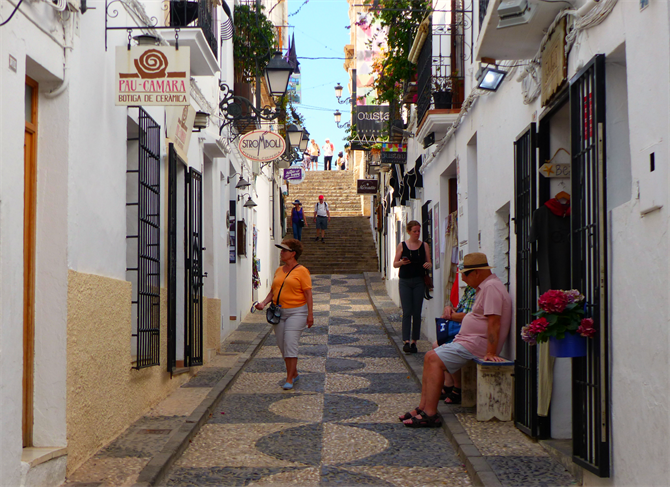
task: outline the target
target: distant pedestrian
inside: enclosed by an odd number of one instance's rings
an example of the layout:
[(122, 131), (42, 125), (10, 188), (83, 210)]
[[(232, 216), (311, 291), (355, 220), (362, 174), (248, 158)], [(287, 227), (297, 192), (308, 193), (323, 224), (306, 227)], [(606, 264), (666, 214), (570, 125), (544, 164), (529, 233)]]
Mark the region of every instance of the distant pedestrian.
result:
[(314, 138), (311, 140), (311, 145), (309, 149), (310, 156), (312, 164), (314, 170), (318, 170), (318, 159), (320, 155), (320, 149)]
[(300, 200), (295, 200), (293, 203), (294, 206), (291, 212), (291, 218), (293, 234), (294, 238), (301, 241), (302, 231), (303, 227), (308, 226), (305, 219), (304, 215), (304, 211), (301, 204)]
[(428, 244), (419, 240), (421, 226), (418, 221), (412, 220), (406, 225), (406, 230), (409, 235), (409, 239), (400, 243), (397, 247), (393, 264), (393, 268), (399, 268), (399, 294), (403, 312), (402, 323), (402, 338), (404, 342), (403, 350), (406, 354), (417, 353), (416, 341), (420, 338), (421, 314), (425, 288), (424, 279), (425, 271), (431, 268), (430, 251)]
[(321, 229), (321, 242), (325, 243), (325, 231), (331, 218), (327, 202), (325, 202), (323, 195), (319, 195), (319, 202), (315, 204), (314, 218), (314, 222), (316, 222), (316, 236), (315, 241), (319, 241), (319, 232)]
[(345, 156), (344, 155), (343, 151), (338, 152), (338, 157), (336, 161), (336, 164), (339, 170), (346, 170), (346, 165), (347, 161)]
[(309, 153), (309, 149), (307, 149), (303, 154), (303, 158), (304, 166), (306, 171), (311, 170), (311, 157)]
[(324, 145), (322, 146), (324, 157), (324, 170), (332, 170), (332, 160), (334, 152), (334, 146), (329, 139), (326, 139)]
[(304, 250), (301, 242), (295, 239), (289, 239), (274, 245), (281, 249), (280, 256), (281, 261), (284, 265), (278, 268), (275, 272), (271, 290), (263, 301), (255, 304), (256, 309), (261, 310), (273, 301), (280, 306), (281, 314), (279, 323), (273, 327), (279, 349), (285, 362), (287, 377), (283, 389), (288, 390), (293, 388), (295, 383), (299, 378), (297, 368), (299, 341), (301, 334), (305, 327), (310, 328), (314, 325), (311, 275), (308, 269), (296, 262)]

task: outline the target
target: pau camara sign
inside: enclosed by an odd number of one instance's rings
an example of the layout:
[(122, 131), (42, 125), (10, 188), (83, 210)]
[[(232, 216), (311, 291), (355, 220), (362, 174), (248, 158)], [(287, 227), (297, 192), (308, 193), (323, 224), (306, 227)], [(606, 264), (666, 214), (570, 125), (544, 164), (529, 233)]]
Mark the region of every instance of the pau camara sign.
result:
[(120, 106), (182, 106), (190, 104), (190, 48), (185, 46), (179, 48), (164, 46), (136, 46), (129, 49), (125, 46), (116, 46), (116, 96), (115, 105)]
[(247, 158), (254, 161), (265, 162), (271, 161), (277, 159), (284, 153), (286, 145), (283, 137), (276, 133), (265, 130), (257, 130), (248, 133), (241, 137), (238, 146), (241, 153)]

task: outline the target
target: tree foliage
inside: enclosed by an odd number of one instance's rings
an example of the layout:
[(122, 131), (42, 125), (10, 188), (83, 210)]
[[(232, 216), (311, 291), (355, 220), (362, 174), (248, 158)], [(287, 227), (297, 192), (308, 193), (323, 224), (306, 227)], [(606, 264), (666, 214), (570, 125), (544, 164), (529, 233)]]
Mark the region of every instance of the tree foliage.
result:
[(265, 68), (270, 59), (276, 44), (276, 37), (274, 25), (270, 22), (262, 11), (265, 7), (261, 5), (257, 17), (255, 8), (251, 8), (247, 5), (235, 5), (234, 10), (234, 17), (235, 31), (233, 37), (233, 45), (235, 76), (238, 81), (253, 81), (258, 73), (262, 76)]

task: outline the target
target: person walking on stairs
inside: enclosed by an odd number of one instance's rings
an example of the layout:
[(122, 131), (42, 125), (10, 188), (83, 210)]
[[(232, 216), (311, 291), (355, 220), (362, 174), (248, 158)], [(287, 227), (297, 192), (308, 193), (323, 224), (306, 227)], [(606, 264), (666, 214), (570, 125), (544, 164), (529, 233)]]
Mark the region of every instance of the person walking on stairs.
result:
[(321, 233), (321, 242), (325, 243), (325, 232), (331, 217), (329, 212), (328, 203), (324, 201), (324, 196), (320, 194), (319, 198), (319, 202), (315, 204), (314, 217), (314, 221), (316, 224), (316, 236), (315, 241), (319, 241), (319, 233)]
[(320, 155), (320, 149), (318, 145), (315, 140), (316, 139), (312, 139), (311, 142), (311, 146), (309, 149), (309, 151), (312, 167), (313, 170), (318, 171), (318, 158)]
[(294, 206), (291, 212), (291, 219), (293, 234), (294, 238), (301, 241), (303, 227), (308, 226), (304, 215), (304, 211), (301, 204), (300, 200), (296, 199), (293, 203)]
[(314, 325), (312, 286), (311, 276), (309, 270), (297, 262), (303, 252), (303, 246), (301, 242), (295, 239), (289, 239), (274, 245), (281, 250), (280, 259), (283, 264), (276, 270), (270, 292), (264, 300), (254, 305), (256, 309), (261, 310), (271, 302), (275, 302), (280, 305), (281, 315), (279, 323), (273, 327), (279, 349), (285, 362), (287, 377), (282, 389), (287, 390), (293, 389), (295, 383), (300, 378), (297, 369), (299, 342), (300, 336), (305, 328), (310, 328)]
[(324, 156), (324, 170), (328, 171), (332, 170), (332, 162), (334, 151), (334, 146), (329, 139), (325, 139), (325, 142), (322, 147)]
[(397, 248), (393, 264), (393, 268), (399, 268), (399, 291), (403, 314), (402, 321), (402, 336), (404, 343), (403, 350), (406, 354), (417, 353), (416, 343), (420, 337), (422, 303), (423, 303), (425, 287), (424, 280), (425, 270), (431, 269), (431, 253), (428, 244), (419, 240), (421, 226), (418, 221), (412, 220), (407, 225), (406, 230), (409, 235), (409, 239), (400, 243)]

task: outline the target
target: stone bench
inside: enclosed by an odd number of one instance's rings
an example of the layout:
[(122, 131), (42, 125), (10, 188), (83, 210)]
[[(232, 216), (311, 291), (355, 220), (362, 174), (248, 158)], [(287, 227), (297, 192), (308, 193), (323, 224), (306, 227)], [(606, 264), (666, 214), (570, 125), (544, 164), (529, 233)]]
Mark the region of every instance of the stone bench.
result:
[(486, 421), (496, 418), (502, 421), (511, 421), (513, 417), (513, 408), (514, 386), (513, 378), (514, 370), (514, 361), (496, 362), (489, 362), (476, 358), (462, 368), (462, 406), (467, 407), (476, 406), (476, 420), (481, 421)]

